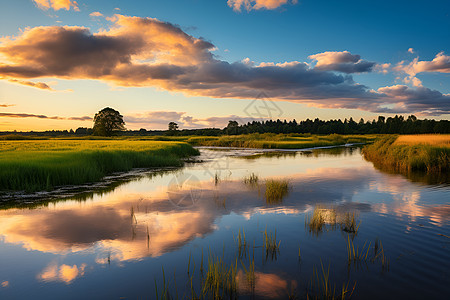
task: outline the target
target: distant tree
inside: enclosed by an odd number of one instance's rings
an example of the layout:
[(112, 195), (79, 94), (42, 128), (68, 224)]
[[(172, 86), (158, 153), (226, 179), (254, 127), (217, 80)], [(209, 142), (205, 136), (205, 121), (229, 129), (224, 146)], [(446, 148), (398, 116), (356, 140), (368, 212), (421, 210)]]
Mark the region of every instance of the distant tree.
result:
[(168, 132), (167, 130), (166, 135), (171, 135), (171, 136), (179, 134), (178, 133), (178, 124), (174, 122), (169, 122), (168, 127)]
[(168, 130), (170, 131), (174, 131), (178, 130), (178, 124), (174, 122), (170, 122), (168, 125)]
[(238, 129), (239, 125), (237, 121), (231, 120), (230, 120), (226, 128), (226, 133), (231, 135), (232, 134), (236, 134), (238, 133)]
[(107, 107), (95, 114), (94, 119), (94, 125), (93, 130), (95, 135), (104, 136), (111, 136), (115, 132), (121, 131), (125, 130), (125, 123), (123, 120), (123, 116), (117, 111), (111, 108)]

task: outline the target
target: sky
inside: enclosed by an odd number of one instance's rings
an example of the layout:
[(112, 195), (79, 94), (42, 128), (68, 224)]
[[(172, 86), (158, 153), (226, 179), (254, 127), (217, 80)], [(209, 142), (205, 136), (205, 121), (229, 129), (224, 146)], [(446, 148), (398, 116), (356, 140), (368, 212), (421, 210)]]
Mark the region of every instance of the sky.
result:
[(92, 127), (94, 114), (105, 107), (111, 107), (123, 114), (127, 129), (166, 129), (169, 122), (177, 122), (181, 128), (225, 127), (229, 120), (241, 122), (269, 119), (342, 119), (347, 118), (371, 120), (380, 115), (388, 116), (413, 114), (420, 118), (450, 119), (450, 2), (446, 0), (387, 1), (263, 0), (168, 0), (164, 1), (68, 0), (0, 0), (0, 131), (59, 130)]

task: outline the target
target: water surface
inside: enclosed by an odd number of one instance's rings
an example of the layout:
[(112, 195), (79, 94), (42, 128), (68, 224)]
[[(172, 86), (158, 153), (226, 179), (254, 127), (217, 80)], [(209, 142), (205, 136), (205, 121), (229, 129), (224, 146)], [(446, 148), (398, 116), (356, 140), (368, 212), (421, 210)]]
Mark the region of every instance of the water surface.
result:
[[(330, 283), (339, 291), (344, 283), (354, 290), (352, 299), (402, 298), (415, 299), (445, 298), (450, 294), (450, 186), (441, 180), (436, 184), (378, 170), (362, 158), (359, 148), (340, 148), (314, 151), (257, 153), (253, 150), (201, 150), (203, 163), (188, 164), (182, 169), (147, 173), (102, 191), (30, 205), (9, 205), (0, 211), (0, 299), (9, 299), (154, 298), (156, 286), (163, 288), (163, 271), (172, 296), (190, 297), (190, 277), (194, 283), (197, 294), (201, 294), (202, 276), (200, 271), (203, 251), (203, 269), (206, 274), (208, 253), (222, 258), (228, 263), (237, 262), (238, 298), (284, 299), (294, 294), (301, 298), (310, 290), (314, 272), (330, 269)], [(269, 179), (288, 179), (289, 193), (277, 201), (267, 201), (264, 182)], [(375, 257), (375, 249), (383, 248), (384, 261), (380, 257), (349, 263), (347, 249), (350, 240), (355, 247), (369, 249), (369, 257)], [(269, 254), (263, 246), (265, 231), (276, 235), (280, 250)], [(343, 230), (340, 221), (352, 215), (359, 226), (356, 233)], [(253, 287), (246, 281), (245, 270), (253, 258), (255, 263), (255, 283)], [(248, 248), (240, 256), (237, 236), (244, 229)], [(253, 173), (259, 177), (256, 184), (246, 184), (243, 179)], [(310, 226), (313, 216), (322, 218), (322, 226)]]

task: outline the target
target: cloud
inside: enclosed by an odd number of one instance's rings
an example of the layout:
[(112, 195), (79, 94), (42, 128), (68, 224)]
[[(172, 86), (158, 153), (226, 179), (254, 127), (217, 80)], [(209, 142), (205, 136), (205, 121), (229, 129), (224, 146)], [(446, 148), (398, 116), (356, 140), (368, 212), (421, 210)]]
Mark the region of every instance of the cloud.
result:
[(15, 106), (15, 104), (0, 104), (0, 107), (8, 107)]
[(99, 17), (103, 16), (103, 14), (97, 11), (95, 12), (93, 12), (89, 14), (89, 16), (94, 17)]
[(247, 10), (246, 11), (263, 9), (272, 10), (276, 9), (288, 3), (294, 4), (298, 4), (298, 0), (290, 0), (292, 1), (286, 0), (228, 0), (227, 3), (230, 8), (233, 8), (234, 11), (240, 12), (243, 8)]
[(373, 68), (374, 71), (379, 72), (385, 74), (386, 74), (390, 71), (391, 67), (391, 64), (389, 63), (384, 63), (382, 64), (376, 64)]
[[(26, 29), (16, 37), (6, 37), (0, 44), (0, 54), (5, 58), (0, 65), (0, 74), (3, 78), (16, 80), (45, 77), (64, 79), (86, 79), (99, 80), (123, 87), (136, 87), (151, 86), (192, 96), (204, 96), (218, 98), (254, 99), (257, 94), (264, 92), (273, 99), (302, 103), (317, 107), (358, 109), (372, 111), (385, 110), (390, 100), (397, 104), (397, 99), (391, 99), (385, 94), (370, 89), (366, 86), (355, 82), (349, 73), (369, 72), (375, 67), (375, 63), (364, 60), (348, 51), (338, 52), (324, 52), (309, 57), (317, 62), (314, 67), (305, 62), (295, 61), (278, 63), (270, 62), (256, 63), (248, 59), (232, 63), (218, 59), (212, 54), (216, 47), (210, 42), (187, 34), (177, 26), (155, 19), (115, 15), (111, 20), (114, 24), (108, 29), (93, 33), (88, 28), (73, 26), (44, 26)], [(438, 111), (431, 103), (423, 109)]]
[(50, 116), (33, 114), (23, 113), (8, 113), (0, 112), (0, 117), (15, 118), (37, 118), (42, 119), (63, 120), (72, 120), (87, 121), (92, 120), (92, 118), (87, 116), (79, 117), (68, 117)]
[(396, 70), (404, 71), (406, 73), (413, 76), (419, 73), (426, 72), (450, 73), (450, 56), (444, 54), (444, 52), (439, 52), (432, 61), (419, 61), (419, 57), (416, 57), (413, 61), (406, 65), (403, 61), (396, 66)]
[(45, 10), (52, 9), (56, 11), (61, 9), (70, 10), (72, 7), (75, 11), (79, 11), (78, 4), (76, 1), (70, 0), (31, 0), (41, 9)]
[(408, 51), (409, 53), (414, 54), (415, 52), (413, 48), (409, 48)]
[(15, 83), (28, 86), (46, 90), (53, 91), (54, 91), (48, 84), (41, 82), (34, 82), (21, 80), (13, 79), (8, 79), (9, 82)]
[(361, 59), (360, 55), (354, 55), (347, 51), (327, 51), (329, 52), (318, 53), (320, 54), (311, 55), (307, 58), (317, 61), (315, 68), (319, 70), (329, 70), (341, 72), (346, 73), (357, 73), (370, 72), (377, 63), (366, 61)]
[[(405, 63), (405, 61), (402, 61), (396, 65), (393, 69), (399, 72), (405, 73), (409, 75), (402, 80), (406, 83), (410, 83), (417, 88), (422, 86), (421, 80), (416, 77), (417, 74), (425, 72), (450, 73), (450, 56), (445, 55), (444, 52), (439, 52), (432, 61), (420, 61), (418, 56), (409, 63)], [(415, 52), (407, 51), (413, 53)]]
[(63, 264), (59, 266), (55, 263), (51, 263), (36, 277), (40, 280), (48, 282), (49, 281), (60, 281), (69, 284), (73, 282), (77, 277), (83, 276), (85, 272), (86, 264), (82, 264), (79, 266), (75, 265), (71, 266), (69, 265)]
[(394, 105), (394, 108), (385, 109), (381, 108), (374, 111), (379, 112), (408, 113), (414, 111), (421, 112), (422, 115), (436, 115), (445, 114), (450, 112), (450, 95), (444, 95), (438, 91), (423, 87), (410, 88), (410, 87), (403, 85), (395, 85), (393, 86), (379, 88), (377, 91), (383, 94), (389, 99), (391, 99), (390, 103)]

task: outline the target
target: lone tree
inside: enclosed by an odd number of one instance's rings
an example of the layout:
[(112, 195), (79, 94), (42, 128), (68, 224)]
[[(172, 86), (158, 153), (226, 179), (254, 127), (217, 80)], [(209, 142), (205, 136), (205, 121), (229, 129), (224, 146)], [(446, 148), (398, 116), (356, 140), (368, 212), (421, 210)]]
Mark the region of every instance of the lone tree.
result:
[(111, 108), (107, 107), (95, 114), (94, 119), (94, 125), (93, 127), (94, 135), (105, 136), (111, 136), (114, 132), (121, 131), (125, 130), (125, 123), (123, 120), (123, 116), (117, 111)]
[(168, 132), (167, 130), (166, 135), (175, 135), (177, 132), (178, 128), (178, 124), (174, 122), (170, 122), (168, 125)]

